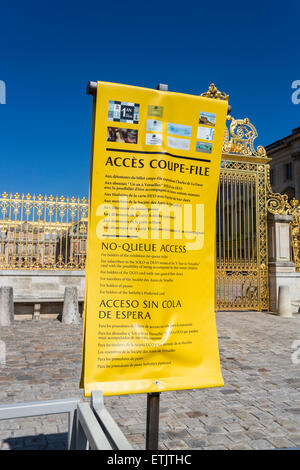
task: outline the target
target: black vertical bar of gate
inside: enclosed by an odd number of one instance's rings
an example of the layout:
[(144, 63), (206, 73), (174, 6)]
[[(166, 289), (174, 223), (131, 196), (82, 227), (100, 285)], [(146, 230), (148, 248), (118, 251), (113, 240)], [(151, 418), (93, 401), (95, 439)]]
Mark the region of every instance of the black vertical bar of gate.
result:
[(159, 412), (160, 396), (160, 392), (147, 393), (147, 413), (146, 436), (146, 450), (158, 450), (159, 434)]

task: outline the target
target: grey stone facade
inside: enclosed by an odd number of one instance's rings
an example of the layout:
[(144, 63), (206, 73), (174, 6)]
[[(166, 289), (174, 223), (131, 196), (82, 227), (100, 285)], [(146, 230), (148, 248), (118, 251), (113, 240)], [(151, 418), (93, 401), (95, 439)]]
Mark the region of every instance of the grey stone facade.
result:
[(300, 127), (292, 130), (292, 133), (286, 137), (275, 142), (267, 146), (266, 149), (268, 157), (272, 159), (270, 163), (271, 175), (271, 184), (273, 192), (284, 193), (288, 195), (290, 199), (294, 197), (298, 200), (300, 200)]
[(57, 271), (45, 270), (2, 270), (0, 273), (0, 286), (11, 286), (13, 290), (15, 310), (15, 319), (28, 319), (33, 318), (35, 307), (38, 303), (40, 306), (40, 314), (45, 318), (52, 318), (62, 314), (64, 297), (66, 287), (76, 287), (81, 311), (84, 298), (85, 271), (77, 270), (61, 270)]

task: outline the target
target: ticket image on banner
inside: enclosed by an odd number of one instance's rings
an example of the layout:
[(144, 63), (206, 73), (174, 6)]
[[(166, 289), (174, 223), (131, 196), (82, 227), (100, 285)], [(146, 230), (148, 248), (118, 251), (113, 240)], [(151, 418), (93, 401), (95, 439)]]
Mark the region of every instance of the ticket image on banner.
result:
[(197, 137), (198, 139), (211, 140), (211, 142), (214, 138), (214, 129), (209, 128), (200, 126), (199, 128), (198, 126)]
[[(216, 205), (228, 102), (204, 96), (199, 96), (103, 82), (98, 82), (94, 108), (89, 209), (88, 219), (81, 385), (86, 396), (99, 389), (105, 395), (114, 395), (157, 392), (223, 386), (223, 381), (220, 363), (215, 315), (215, 255)], [(111, 118), (118, 119), (122, 104), (139, 104), (139, 124), (111, 125)], [(200, 111), (216, 117), (214, 129), (206, 126), (206, 132), (214, 130), (213, 143), (196, 138)], [(124, 116), (130, 119), (131, 111), (127, 109)], [(107, 111), (109, 101), (112, 108), (109, 117)]]
[(190, 140), (188, 139), (183, 139), (175, 137), (171, 137), (169, 136), (168, 135), (167, 140), (168, 147), (175, 149), (185, 150), (189, 150), (190, 148)]
[(134, 103), (114, 101), (110, 100), (109, 102), (108, 115), (108, 120), (110, 121), (123, 122), (135, 124), (138, 124), (139, 120), (139, 104)]
[(212, 143), (197, 141), (196, 146), (196, 150), (197, 152), (210, 153), (212, 152)]
[(138, 130), (132, 129), (128, 129), (113, 127), (107, 127), (107, 141), (112, 142), (126, 143), (130, 143), (137, 144), (138, 136)]
[(153, 134), (147, 133), (146, 136), (146, 145), (157, 145), (161, 146), (163, 141), (163, 139), (162, 134)]
[(199, 124), (202, 124), (210, 126), (215, 126), (216, 120), (216, 114), (202, 111), (201, 110), (199, 120)]
[(161, 106), (148, 105), (148, 116), (152, 116), (160, 118), (164, 117), (163, 116), (163, 107)]
[(160, 132), (162, 132), (162, 121), (155, 120), (151, 119), (148, 119), (147, 122), (147, 131)]
[(191, 137), (192, 127), (193, 126), (188, 126), (177, 124), (168, 123), (167, 126), (167, 132), (168, 134), (180, 136), (185, 137)]

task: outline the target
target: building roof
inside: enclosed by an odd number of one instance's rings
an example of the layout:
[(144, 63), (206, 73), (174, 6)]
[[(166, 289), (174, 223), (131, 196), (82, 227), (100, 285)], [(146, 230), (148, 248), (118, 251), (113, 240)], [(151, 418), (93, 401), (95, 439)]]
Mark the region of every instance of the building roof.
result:
[(278, 140), (273, 143), (266, 146), (265, 148), (267, 152), (269, 152), (277, 149), (278, 147), (285, 146), (289, 145), (293, 140), (295, 140), (299, 139), (300, 135), (300, 127), (296, 127), (298, 128), (293, 129), (291, 134), (283, 138)]

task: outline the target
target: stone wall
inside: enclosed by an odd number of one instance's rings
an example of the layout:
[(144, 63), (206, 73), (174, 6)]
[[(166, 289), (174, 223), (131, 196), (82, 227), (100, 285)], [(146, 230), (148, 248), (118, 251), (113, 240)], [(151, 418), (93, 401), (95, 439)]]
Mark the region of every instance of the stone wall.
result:
[(55, 271), (41, 270), (37, 271), (23, 270), (0, 270), (0, 286), (13, 286), (15, 319), (29, 319), (33, 318), (34, 308), (39, 309), (42, 318), (49, 318), (56, 317), (62, 314), (63, 303), (65, 287), (69, 287), (73, 286), (77, 287), (79, 304), (81, 314), (83, 305), (85, 280), (85, 271)]

